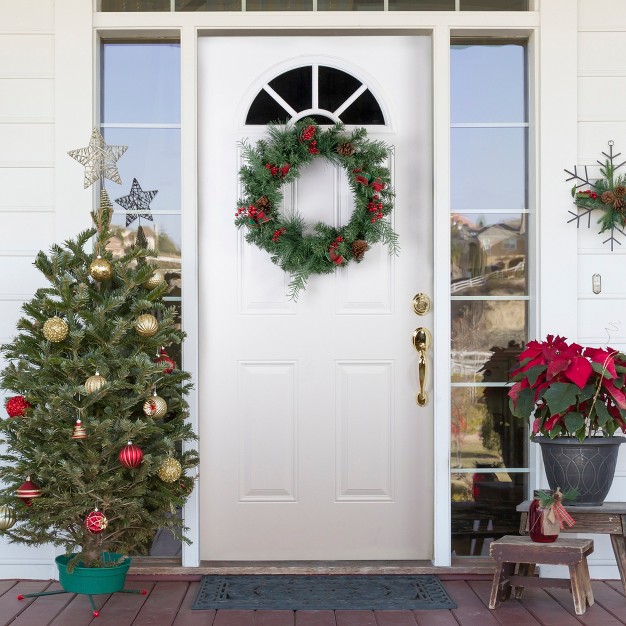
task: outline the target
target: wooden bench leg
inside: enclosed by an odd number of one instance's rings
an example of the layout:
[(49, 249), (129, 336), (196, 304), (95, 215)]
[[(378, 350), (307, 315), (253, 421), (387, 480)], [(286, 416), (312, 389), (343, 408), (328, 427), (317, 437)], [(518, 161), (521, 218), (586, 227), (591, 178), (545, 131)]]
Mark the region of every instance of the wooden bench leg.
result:
[[(520, 576), (530, 577), (535, 576), (536, 564), (532, 563), (519, 563), (517, 567), (517, 574)], [(514, 597), (519, 600), (522, 596), (524, 590), (523, 586), (517, 585), (514, 589)]]
[(571, 584), (571, 588), (574, 604), (575, 612), (578, 616), (584, 614), (589, 600), (589, 606), (593, 605), (593, 598), (586, 559), (585, 556), (578, 564), (569, 566)]
[(510, 597), (511, 591), (510, 578), (514, 571), (515, 567), (515, 563), (499, 562), (497, 569), (494, 575), (489, 604), (489, 608), (492, 609), (496, 608), (501, 601), (505, 601)]
[(591, 583), (589, 571), (588, 564), (586, 557), (583, 557), (583, 566), (585, 581), (585, 586), (587, 601), (588, 606), (592, 606), (594, 603), (594, 597), (592, 588)]

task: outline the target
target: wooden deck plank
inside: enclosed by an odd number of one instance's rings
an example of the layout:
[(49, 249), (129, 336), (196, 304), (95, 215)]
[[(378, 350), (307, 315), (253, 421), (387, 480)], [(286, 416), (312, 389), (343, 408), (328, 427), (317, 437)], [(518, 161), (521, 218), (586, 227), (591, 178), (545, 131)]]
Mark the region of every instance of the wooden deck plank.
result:
[[(515, 626), (541, 626), (541, 623), (530, 614), (518, 600), (510, 599), (500, 604), (496, 609), (492, 610), (492, 615), (503, 624), (515, 624)], [(491, 589), (491, 583), (484, 581), (468, 581), (468, 584), (484, 604), (488, 607)]]
[[(96, 623), (100, 626), (132, 626), (147, 600), (148, 595), (132, 594), (118, 592), (102, 597), (104, 601), (96, 596), (94, 596), (99, 613), (98, 621)], [(144, 590), (150, 593), (154, 586), (154, 583), (138, 582), (127, 583), (125, 589)], [(169, 622), (163, 622), (164, 625)]]
[(157, 626), (496, 626), (613, 626), (626, 626), (626, 601), (620, 581), (592, 581), (596, 604), (581, 616), (575, 616), (572, 598), (567, 590), (527, 588), (521, 601), (511, 599), (492, 612), (487, 609), (490, 582), (485, 580), (454, 580), (445, 582), (445, 587), (459, 606), (457, 610), (411, 611), (237, 611), (233, 610), (193, 611), (191, 607), (197, 593), (198, 581), (162, 581), (157, 582), (128, 581), (128, 587), (152, 589), (149, 597), (122, 593), (94, 597), (97, 605), (102, 607), (100, 617), (94, 619), (86, 596), (72, 594), (48, 596), (18, 601), (17, 594), (57, 589), (59, 585), (53, 581), (30, 581), (0, 580), (0, 626)]
[(625, 595), (624, 588), (620, 580), (606, 580), (602, 582), (604, 582), (615, 590), (622, 595)]
[(255, 613), (255, 626), (294, 626), (295, 620), (295, 612), (291, 610), (257, 610)]
[(457, 621), (462, 626), (498, 626), (499, 623), (482, 601), (478, 597), (465, 581), (446, 581), (445, 587), (451, 597), (458, 605), (458, 609), (451, 609), (452, 613)]
[(440, 609), (436, 610), (412, 610), (415, 620), (419, 626), (458, 626), (458, 622), (454, 617), (451, 611), (446, 609)]
[[(38, 597), (11, 623), (11, 626), (32, 626), (35, 624), (42, 626), (47, 625), (54, 621), (55, 617), (62, 613), (73, 598), (74, 594), (70, 593), (63, 593), (54, 595)], [(63, 591), (62, 587), (58, 583), (54, 582), (46, 588), (46, 592)]]
[[(189, 583), (171, 582), (157, 582), (148, 596), (125, 594), (114, 594), (120, 598), (135, 600), (141, 609), (135, 620), (132, 622), (133, 626), (169, 626), (174, 622), (189, 587)], [(142, 582), (135, 582), (133, 587), (139, 589), (145, 587), (146, 583)]]
[[(573, 616), (568, 613), (553, 597), (548, 594), (546, 590), (537, 588), (528, 588), (524, 590), (522, 599), (519, 601), (539, 622), (545, 626), (580, 626), (580, 622)], [(570, 600), (573, 608), (573, 602), (570, 596)]]
[(363, 610), (339, 610), (335, 612), (335, 618), (337, 626), (378, 626), (373, 611)]
[(255, 620), (255, 613), (251, 610), (224, 610), (220, 609), (217, 612), (213, 626), (254, 626)]
[[(72, 594), (73, 597), (63, 611), (51, 622), (49, 626), (86, 626), (92, 623), (93, 619), (93, 610), (86, 595), (82, 594)], [(99, 612), (105, 603), (109, 598), (109, 594), (99, 594), (93, 597), (96, 608)], [(123, 626), (124, 622), (120, 621), (119, 626)]]
[(172, 626), (194, 626), (198, 625), (207, 626), (212, 626), (214, 622), (216, 614), (216, 610), (193, 610), (192, 607), (198, 591), (200, 582), (191, 582), (182, 603), (177, 616)]
[(44, 581), (27, 580), (29, 581), (20, 581), (10, 589), (10, 591), (0, 596), (0, 626), (5, 626), (15, 619), (15, 617), (23, 612), (34, 600), (34, 598), (26, 598), (22, 600), (17, 599), (17, 594), (24, 594), (35, 593), (43, 591), (52, 583), (48, 580)]
[(336, 626), (336, 623), (334, 611), (314, 611), (303, 610), (295, 612), (295, 626)]
[(389, 611), (374, 611), (377, 626), (417, 626), (417, 623), (413, 614), (410, 610), (391, 610)]
[(595, 602), (601, 606), (619, 620), (626, 624), (626, 602), (624, 596), (611, 586), (602, 581), (595, 580), (591, 583), (594, 596)]
[(547, 589), (547, 592), (571, 615), (577, 617), (579, 621), (587, 626), (623, 626), (621, 622), (616, 619), (601, 606), (597, 604), (587, 608), (583, 615), (576, 615), (575, 612), (572, 597), (568, 590), (562, 589)]
[(5, 593), (10, 592), (10, 589), (16, 585), (18, 581), (16, 580), (0, 580), (0, 596), (1, 596)]

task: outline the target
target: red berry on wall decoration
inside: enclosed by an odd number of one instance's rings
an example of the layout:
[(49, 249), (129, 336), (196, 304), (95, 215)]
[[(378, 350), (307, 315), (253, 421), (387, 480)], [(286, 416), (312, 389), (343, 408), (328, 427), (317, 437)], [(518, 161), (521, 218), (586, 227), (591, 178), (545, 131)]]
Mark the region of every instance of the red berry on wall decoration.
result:
[(140, 447), (129, 441), (127, 445), (119, 452), (118, 459), (122, 465), (128, 468), (136, 468), (141, 464), (143, 457), (143, 453)]
[(90, 512), (85, 520), (85, 526), (87, 530), (93, 533), (99, 533), (106, 529), (108, 521), (105, 515), (96, 508), (91, 512)]
[(17, 489), (16, 494), (19, 498), (21, 498), (25, 505), (28, 507), (32, 505), (32, 499), (42, 496), (42, 491), (35, 483), (31, 481), (29, 476), (25, 482)]
[(160, 364), (164, 367), (163, 372), (170, 375), (176, 366), (175, 362), (167, 353), (164, 348), (161, 348), (155, 359), (155, 362)]
[(26, 410), (31, 406), (22, 395), (17, 395), (19, 396), (14, 396), (8, 399), (5, 406), (8, 414), (10, 418), (17, 417), (21, 417), (25, 415)]

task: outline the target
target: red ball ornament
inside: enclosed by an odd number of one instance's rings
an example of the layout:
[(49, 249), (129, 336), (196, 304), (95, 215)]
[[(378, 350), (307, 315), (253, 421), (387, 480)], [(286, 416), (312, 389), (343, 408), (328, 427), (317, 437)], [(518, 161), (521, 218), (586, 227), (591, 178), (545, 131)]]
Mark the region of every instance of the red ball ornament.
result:
[(99, 533), (106, 529), (108, 521), (105, 515), (96, 508), (91, 512), (90, 512), (85, 520), (85, 526), (89, 532), (95, 533)]
[(139, 467), (143, 458), (143, 453), (140, 447), (129, 441), (127, 445), (120, 451), (118, 458), (121, 464), (127, 468), (134, 468)]
[(42, 496), (42, 491), (35, 483), (30, 480), (29, 476), (26, 481), (17, 489), (16, 494), (19, 498), (21, 498), (27, 508), (32, 505), (32, 499)]
[(22, 395), (17, 395), (19, 396), (14, 396), (8, 399), (5, 406), (5, 407), (10, 418), (21, 417), (25, 415), (25, 411), (31, 406)]
[(155, 363), (159, 363), (164, 367), (163, 372), (170, 375), (176, 366), (175, 361), (167, 355), (165, 349), (161, 348), (156, 358), (154, 359)]

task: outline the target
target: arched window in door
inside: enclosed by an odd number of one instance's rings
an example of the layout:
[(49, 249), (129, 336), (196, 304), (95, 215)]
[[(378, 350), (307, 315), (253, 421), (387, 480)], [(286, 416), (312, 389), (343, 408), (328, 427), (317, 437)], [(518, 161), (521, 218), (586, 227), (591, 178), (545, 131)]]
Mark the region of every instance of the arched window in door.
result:
[(265, 125), (273, 122), (284, 123), (288, 121), (296, 121), (304, 117), (311, 117), (321, 124), (331, 124), (339, 122), (350, 125), (385, 125), (386, 121), (382, 108), (374, 95), (367, 85), (353, 75), (339, 69), (322, 65), (307, 65), (291, 69), (277, 76), (264, 85), (255, 97), (247, 113), (246, 125)]

